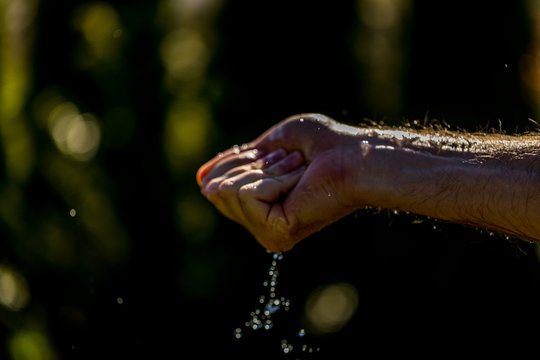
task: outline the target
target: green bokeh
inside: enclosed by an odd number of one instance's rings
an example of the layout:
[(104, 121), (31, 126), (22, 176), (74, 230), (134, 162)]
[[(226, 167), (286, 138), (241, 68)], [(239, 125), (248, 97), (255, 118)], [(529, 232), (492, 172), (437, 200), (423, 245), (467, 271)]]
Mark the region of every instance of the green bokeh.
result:
[[(0, 2), (0, 292), (0, 359), (94, 359), (105, 354), (123, 359), (179, 358), (194, 351), (203, 357), (215, 351), (249, 358), (259, 346), (271, 347), (256, 358), (276, 357), (280, 338), (294, 330), (282, 330), (240, 344), (233, 340), (232, 333), (257, 298), (270, 258), (245, 230), (225, 219), (200, 195), (194, 177), (198, 166), (222, 149), (251, 140), (274, 123), (296, 112), (321, 112), (354, 125), (368, 119), (394, 125), (427, 118), (472, 131), (499, 127), (510, 132), (531, 130), (540, 101), (535, 101), (523, 59), (538, 52), (532, 22), (533, 1), (505, 1), (485, 7), (462, 1), (347, 1), (328, 3), (195, 0), (126, 1), (8, 0)], [(303, 243), (285, 257), (281, 287), (294, 299), (286, 324), (294, 328), (302, 321), (303, 302), (322, 284), (347, 282), (359, 291), (358, 313), (339, 333), (318, 339), (328, 358), (374, 348), (386, 341), (408, 341), (405, 351), (415, 352), (415, 336), (432, 337), (432, 330), (470, 321), (464, 335), (488, 329), (497, 334), (489, 315), (497, 309), (498, 316), (511, 318), (513, 304), (538, 302), (539, 269), (534, 246), (410, 215), (365, 211), (342, 220)], [(418, 333), (407, 333), (407, 324), (415, 322), (424, 326)], [(501, 299), (512, 292), (511, 305)]]

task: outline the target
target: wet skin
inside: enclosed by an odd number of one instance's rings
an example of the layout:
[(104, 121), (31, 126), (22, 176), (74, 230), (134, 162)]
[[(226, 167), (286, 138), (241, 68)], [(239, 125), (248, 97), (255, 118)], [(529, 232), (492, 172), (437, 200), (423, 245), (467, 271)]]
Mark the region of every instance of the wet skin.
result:
[(291, 249), (297, 242), (354, 210), (359, 205), (351, 202), (352, 197), (349, 192), (353, 187), (346, 184), (353, 179), (349, 158), (358, 152), (358, 143), (355, 134), (336, 130), (332, 127), (338, 124), (331, 119), (317, 114), (293, 116), (276, 125), (252, 142), (239, 147), (232, 148), (210, 160), (198, 170), (197, 179), (203, 194), (226, 216), (246, 227), (264, 247), (272, 251), (285, 251)]
[(460, 132), (429, 130), (362, 128), (346, 126), (320, 114), (305, 114), (291, 117), (277, 124), (251, 143), (229, 149), (203, 165), (197, 173), (197, 180), (204, 195), (226, 216), (247, 228), (262, 246), (272, 251), (287, 251), (304, 238), (357, 209), (368, 207), (376, 207), (399, 210), (500, 232), (526, 240), (540, 242), (540, 135), (467, 134)]

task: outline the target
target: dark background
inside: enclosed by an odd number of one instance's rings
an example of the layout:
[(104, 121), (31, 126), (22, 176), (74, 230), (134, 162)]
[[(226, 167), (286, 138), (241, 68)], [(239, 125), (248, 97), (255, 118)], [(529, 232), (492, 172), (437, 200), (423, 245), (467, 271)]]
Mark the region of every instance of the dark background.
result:
[[(198, 166), (222, 149), (251, 140), (282, 118), (301, 112), (320, 112), (353, 125), (369, 120), (394, 125), (444, 123), (455, 129), (516, 132), (533, 131), (538, 105), (531, 62), (537, 48), (531, 2), (412, 1), (267, 2), (249, 1), (49, 1), (27, 2), (30, 21), (22, 31), (4, 32), (0, 52), (20, 55), (19, 66), (4, 62), (0, 79), (5, 86), (10, 74), (17, 74), (27, 90), (2, 94), (5, 98), (0, 133), (0, 270), (18, 276), (19, 292), (28, 296), (19, 309), (0, 305), (0, 359), (189, 358), (208, 358), (214, 353), (243, 358), (280, 358), (280, 341), (302, 327), (303, 304), (312, 290), (325, 283), (348, 282), (358, 290), (359, 302), (356, 313), (342, 330), (330, 335), (309, 337), (322, 350), (315, 358), (353, 358), (370, 354), (436, 354), (516, 346), (514, 335), (524, 336), (536, 321), (540, 272), (535, 245), (478, 230), (385, 210), (363, 210), (336, 223), (299, 244), (281, 261), (279, 292), (291, 299), (291, 311), (281, 314), (274, 329), (246, 335), (238, 342), (232, 331), (243, 323), (258, 300), (271, 258), (243, 229), (221, 217), (200, 194), (194, 178)], [(95, 118), (101, 133), (98, 151), (83, 161), (53, 141), (54, 109), (67, 102)], [(363, 16), (362, 9), (388, 4), (380, 17)], [(9, 95), (22, 100), (15, 112), (8, 112)], [(1, 11), (5, 19), (14, 18), (7, 1)], [(401, 10), (386, 16), (399, 4)]]

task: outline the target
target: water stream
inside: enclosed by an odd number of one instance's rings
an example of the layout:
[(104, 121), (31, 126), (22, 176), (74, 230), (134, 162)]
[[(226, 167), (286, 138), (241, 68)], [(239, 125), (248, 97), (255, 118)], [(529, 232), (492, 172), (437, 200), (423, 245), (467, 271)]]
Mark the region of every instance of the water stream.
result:
[[(290, 308), (290, 299), (278, 295), (276, 290), (278, 283), (279, 274), (278, 265), (283, 258), (283, 253), (270, 253), (272, 256), (272, 261), (267, 273), (267, 277), (263, 283), (265, 293), (259, 297), (257, 306), (250, 314), (248, 320), (244, 322), (243, 326), (237, 327), (234, 331), (234, 338), (239, 340), (250, 332), (274, 330), (275, 325), (273, 317), (280, 312), (287, 312)], [(288, 355), (287, 358), (296, 359), (305, 359), (320, 352), (320, 348), (308, 345), (304, 340), (306, 333), (305, 329), (299, 329), (296, 335), (293, 339), (284, 338), (275, 346), (280, 346), (282, 353)], [(278, 329), (273, 331), (280, 331)]]

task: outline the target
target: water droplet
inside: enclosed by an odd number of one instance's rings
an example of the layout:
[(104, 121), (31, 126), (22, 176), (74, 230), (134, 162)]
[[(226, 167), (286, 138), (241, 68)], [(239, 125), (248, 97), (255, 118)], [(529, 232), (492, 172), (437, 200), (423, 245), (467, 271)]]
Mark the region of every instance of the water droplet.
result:
[(266, 307), (266, 313), (268, 313), (268, 315), (272, 315), (273, 314), (280, 309), (280, 305), (279, 304), (277, 305), (267, 304)]
[[(276, 292), (278, 272), (278, 262), (283, 259), (282, 253), (272, 253), (272, 261), (267, 273), (268, 278), (263, 283), (266, 293), (258, 298), (259, 307), (250, 312), (250, 318), (244, 324), (244, 329), (238, 328), (234, 330), (234, 338), (240, 339), (247, 335), (248, 332), (257, 331), (261, 329), (268, 330), (273, 329), (275, 325), (273, 318), (278, 311), (289, 311), (290, 300), (282, 296), (278, 297)], [(295, 358), (299, 358), (300, 349), (304, 352), (302, 359), (305, 357), (312, 357), (307, 353), (312, 353), (315, 349), (309, 345), (299, 341), (299, 343), (291, 342), (284, 338), (281, 342), (281, 349), (284, 354), (291, 354), (298, 353)], [(300, 329), (297, 334), (299, 338), (303, 338), (306, 334), (305, 329)]]
[(291, 343), (290, 345), (286, 339), (284, 339), (283, 341), (282, 339), (281, 345), (282, 351), (286, 354), (290, 353), (293, 349), (293, 347)]
[(239, 154), (240, 152), (240, 147), (238, 145), (234, 145), (233, 148), (233, 153), (235, 154)]
[(70, 208), (69, 214), (71, 217), (75, 217), (77, 213), (75, 209), (73, 207), (71, 210)]

